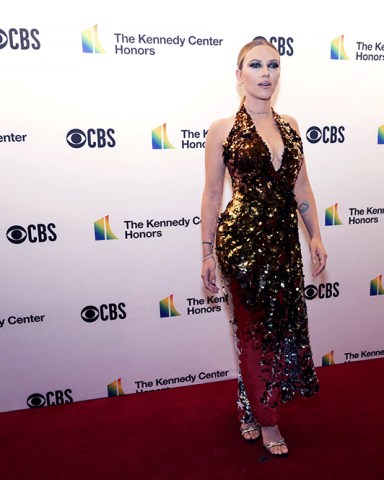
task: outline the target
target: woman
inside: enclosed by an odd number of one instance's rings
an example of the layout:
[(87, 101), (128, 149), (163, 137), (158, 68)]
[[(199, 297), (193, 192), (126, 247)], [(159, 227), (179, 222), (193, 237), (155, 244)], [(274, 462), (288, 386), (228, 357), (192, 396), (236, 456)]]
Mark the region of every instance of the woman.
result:
[[(313, 276), (319, 275), (325, 268), (327, 256), (321, 240), (314, 196), (308, 179), (298, 126), (292, 117), (278, 115), (271, 106), (271, 98), (277, 86), (280, 74), (280, 57), (275, 47), (262, 36), (242, 47), (238, 58), (237, 79), (245, 94), (240, 109), (236, 115), (214, 122), (209, 129), (206, 140), (206, 179), (202, 202), (202, 233), (203, 259), (202, 276), (205, 287), (213, 293), (217, 293), (215, 256), (213, 250), (216, 240), (216, 253), (225, 288), (230, 297), (233, 310), (233, 322), (239, 365), (238, 409), (242, 435), (248, 441), (253, 441), (262, 435), (264, 445), (271, 454), (283, 456), (288, 455), (288, 447), (278, 428), (280, 404), (298, 396), (311, 396), (319, 389), (310, 349), (300, 246), (299, 242), (297, 210), (299, 211), (309, 235), (311, 259), (315, 265)], [(217, 223), (226, 167), (231, 177), (233, 197)]]

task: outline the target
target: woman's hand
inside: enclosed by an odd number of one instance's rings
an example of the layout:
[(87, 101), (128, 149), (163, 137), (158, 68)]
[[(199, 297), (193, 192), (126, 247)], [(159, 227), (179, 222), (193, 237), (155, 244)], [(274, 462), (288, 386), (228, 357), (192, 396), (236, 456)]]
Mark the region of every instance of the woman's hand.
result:
[(212, 256), (203, 261), (201, 278), (202, 277), (205, 288), (214, 293), (218, 293), (219, 289), (216, 285), (216, 263), (214, 257)]
[(314, 265), (319, 264), (313, 273), (313, 277), (316, 277), (326, 268), (327, 254), (321, 240), (319, 239), (312, 239), (310, 243), (310, 250), (312, 262)]

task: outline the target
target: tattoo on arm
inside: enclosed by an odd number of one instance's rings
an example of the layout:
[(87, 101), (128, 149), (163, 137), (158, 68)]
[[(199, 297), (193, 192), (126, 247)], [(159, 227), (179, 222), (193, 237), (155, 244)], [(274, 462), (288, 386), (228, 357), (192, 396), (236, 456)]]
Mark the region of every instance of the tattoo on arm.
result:
[(298, 207), (299, 212), (302, 214), (308, 211), (310, 205), (309, 204), (307, 201), (303, 201), (303, 203), (302, 201)]

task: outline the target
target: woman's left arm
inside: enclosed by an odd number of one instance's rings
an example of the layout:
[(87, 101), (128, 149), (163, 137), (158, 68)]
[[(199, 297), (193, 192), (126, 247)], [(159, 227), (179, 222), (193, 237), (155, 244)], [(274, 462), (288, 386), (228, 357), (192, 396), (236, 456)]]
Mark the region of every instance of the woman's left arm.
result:
[[(317, 266), (313, 273), (313, 277), (317, 276), (325, 269), (327, 258), (327, 254), (322, 242), (315, 199), (310, 183), (307, 172), (305, 159), (304, 159), (296, 181), (294, 191), (300, 214), (310, 237), (310, 251), (312, 262)], [(297, 122), (293, 119), (289, 117), (289, 121), (295, 130), (299, 133)]]
[(314, 277), (318, 276), (326, 267), (327, 254), (322, 243), (318, 219), (315, 200), (311, 186), (308, 178), (305, 161), (304, 160), (295, 185), (295, 195), (298, 205), (298, 209), (310, 237), (310, 251), (312, 262), (318, 266), (313, 273)]

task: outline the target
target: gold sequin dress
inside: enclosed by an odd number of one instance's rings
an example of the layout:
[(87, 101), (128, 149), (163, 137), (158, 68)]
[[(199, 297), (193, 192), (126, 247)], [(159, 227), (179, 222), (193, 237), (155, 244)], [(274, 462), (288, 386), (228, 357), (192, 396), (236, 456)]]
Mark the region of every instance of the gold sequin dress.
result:
[(278, 421), (280, 405), (296, 396), (312, 396), (319, 388), (309, 341), (307, 312), (304, 295), (304, 281), (298, 230), (297, 203), (294, 194), (294, 186), (303, 161), (302, 142), (296, 131), (281, 117), (273, 111), (274, 118), (283, 139), (284, 151), (280, 168), (276, 171), (272, 163), (270, 151), (257, 130), (250, 116), (243, 105), (236, 115), (234, 124), (224, 144), (223, 158), (231, 177), (233, 196), (219, 220), (216, 236), (216, 251), (225, 289), (230, 296), (233, 310), (233, 322), (239, 365), (239, 387), (238, 398), (239, 420), (249, 422), (254, 418), (262, 425), (275, 425)]

